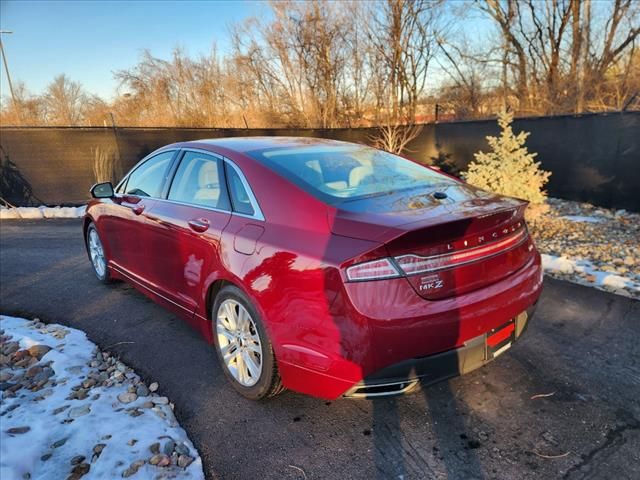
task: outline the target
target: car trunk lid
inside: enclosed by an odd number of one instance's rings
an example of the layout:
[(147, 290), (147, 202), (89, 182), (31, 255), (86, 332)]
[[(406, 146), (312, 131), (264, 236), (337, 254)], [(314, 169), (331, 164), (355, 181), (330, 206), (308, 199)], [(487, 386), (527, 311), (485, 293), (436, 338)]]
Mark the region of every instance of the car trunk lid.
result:
[(521, 268), (533, 255), (533, 247), (524, 220), (526, 202), (489, 193), (461, 183), (448, 183), (423, 191), (409, 191), (346, 202), (340, 206), (333, 219), (332, 230), (336, 234), (377, 241), (384, 244), (396, 267), (407, 279), (419, 295), (426, 299), (435, 300), (471, 291), (498, 281)]

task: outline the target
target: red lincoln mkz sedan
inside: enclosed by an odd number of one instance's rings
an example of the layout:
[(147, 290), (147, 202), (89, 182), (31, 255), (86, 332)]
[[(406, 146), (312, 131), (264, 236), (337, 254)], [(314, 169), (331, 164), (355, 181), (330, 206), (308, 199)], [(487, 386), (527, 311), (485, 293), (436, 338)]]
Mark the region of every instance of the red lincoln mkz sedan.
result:
[(285, 388), (328, 399), (344, 396), (370, 397), (397, 394), (480, 367), (510, 347), (521, 336), (531, 317), (542, 287), (541, 260), (524, 223), (525, 202), (486, 192), (404, 158), (361, 145), (312, 138), (254, 137), (194, 141), (174, 144), (158, 149), (136, 165), (114, 189), (110, 183), (95, 184), (84, 222), (87, 250), (97, 277), (104, 282), (122, 278), (189, 322), (213, 343), (226, 376), (237, 391), (252, 400), (275, 395)]

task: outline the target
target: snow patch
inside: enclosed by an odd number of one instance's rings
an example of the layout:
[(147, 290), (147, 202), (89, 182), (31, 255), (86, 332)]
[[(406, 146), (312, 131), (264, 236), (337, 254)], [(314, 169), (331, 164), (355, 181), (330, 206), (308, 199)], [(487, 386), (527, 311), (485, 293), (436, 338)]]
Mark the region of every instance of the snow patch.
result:
[[(12, 394), (5, 389), (8, 383), (18, 382), (28, 368), (19, 368), (8, 360), (11, 354), (2, 358), (2, 374), (7, 380), (0, 392), (2, 423), (0, 430), (0, 479), (30, 478), (35, 479), (66, 478), (72, 470), (71, 459), (80, 455), (86, 458), (82, 461), (89, 470), (82, 478), (121, 478), (130, 465), (138, 460), (139, 468), (130, 478), (175, 478), (204, 479), (201, 460), (186, 433), (178, 424), (166, 399), (155, 394), (140, 397), (130, 403), (124, 404), (117, 398), (140, 379), (135, 373), (127, 371), (125, 382), (106, 386), (99, 384), (92, 388), (85, 399), (70, 399), (76, 388), (95, 368), (89, 367), (98, 352), (96, 346), (79, 330), (52, 324), (48, 325), (19, 318), (0, 316), (0, 327), (3, 331), (2, 345), (17, 341), (21, 350), (37, 345), (46, 345), (52, 348), (35, 365), (52, 368), (54, 373), (42, 387), (34, 392), (23, 387)], [(194, 461), (184, 469), (178, 466), (156, 466), (149, 463), (151, 457), (150, 446), (155, 443), (164, 444), (170, 439), (187, 447)], [(142, 406), (155, 398), (159, 403), (152, 408)], [(137, 408), (142, 413), (137, 416), (130, 415), (132, 408)], [(103, 447), (96, 457), (95, 451), (101, 443)]]
[(565, 257), (561, 257), (544, 254), (542, 254), (542, 264), (545, 271), (550, 271), (557, 272), (565, 274), (569, 274), (574, 273), (575, 261), (569, 259)]
[(561, 256), (555, 256), (546, 254), (542, 254), (542, 264), (545, 271), (552, 274), (573, 275), (567, 279), (576, 283), (593, 286), (605, 290), (612, 290), (619, 294), (627, 296), (640, 295), (640, 283), (631, 278), (613, 273), (597, 270), (593, 264), (587, 260), (576, 260)]
[(31, 219), (54, 218), (79, 218), (84, 216), (86, 208), (86, 206), (76, 207), (51, 207), (41, 206), (39, 207), (11, 207), (13, 208), (0, 207), (0, 219)]
[(601, 223), (607, 220), (604, 218), (592, 216), (572, 215), (567, 215), (560, 217), (563, 219), (575, 222), (597, 223)]

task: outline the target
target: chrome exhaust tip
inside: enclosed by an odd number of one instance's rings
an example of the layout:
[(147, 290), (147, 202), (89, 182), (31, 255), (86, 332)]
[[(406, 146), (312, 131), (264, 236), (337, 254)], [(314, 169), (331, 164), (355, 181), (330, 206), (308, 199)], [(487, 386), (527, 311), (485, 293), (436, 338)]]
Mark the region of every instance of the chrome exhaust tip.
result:
[(360, 398), (367, 399), (391, 396), (402, 395), (411, 391), (418, 385), (419, 380), (415, 379), (416, 380), (411, 380), (389, 383), (372, 384), (368, 385), (360, 383), (355, 385), (344, 394), (343, 397), (348, 398)]

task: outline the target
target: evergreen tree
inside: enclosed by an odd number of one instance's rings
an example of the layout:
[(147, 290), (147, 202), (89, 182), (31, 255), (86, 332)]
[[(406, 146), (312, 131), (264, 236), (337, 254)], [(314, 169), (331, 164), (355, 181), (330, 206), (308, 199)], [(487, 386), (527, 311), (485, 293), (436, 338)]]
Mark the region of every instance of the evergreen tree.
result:
[(500, 137), (486, 136), (487, 140), (492, 150), (486, 153), (481, 151), (474, 154), (475, 160), (469, 164), (468, 170), (461, 175), (468, 183), (490, 191), (527, 200), (533, 204), (543, 204), (546, 200), (546, 193), (543, 189), (551, 173), (540, 169), (540, 162), (535, 161), (536, 153), (530, 153), (525, 145), (529, 132), (523, 131), (515, 135), (512, 128), (513, 113), (501, 112), (498, 116), (498, 123), (501, 129)]

